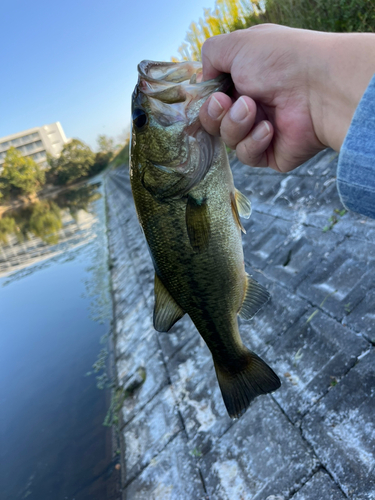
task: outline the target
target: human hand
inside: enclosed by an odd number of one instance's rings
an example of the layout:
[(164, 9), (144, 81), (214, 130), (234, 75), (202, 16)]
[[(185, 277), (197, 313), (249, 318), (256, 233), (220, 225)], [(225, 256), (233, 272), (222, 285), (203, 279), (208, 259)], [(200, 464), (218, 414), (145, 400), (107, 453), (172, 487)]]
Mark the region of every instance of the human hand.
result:
[(202, 48), (203, 80), (212, 79), (222, 72), (231, 74), (235, 87), (234, 100), (222, 93), (216, 93), (201, 107), (200, 118), (205, 130), (214, 135), (220, 134), (227, 145), (236, 150), (237, 156), (243, 163), (255, 166), (269, 166), (279, 171), (286, 172), (292, 170), (327, 146), (339, 150), (344, 139), (356, 107), (375, 70), (375, 39), (373, 34), (337, 34), (300, 30), (273, 25), (259, 25), (252, 28), (214, 37), (206, 41)]

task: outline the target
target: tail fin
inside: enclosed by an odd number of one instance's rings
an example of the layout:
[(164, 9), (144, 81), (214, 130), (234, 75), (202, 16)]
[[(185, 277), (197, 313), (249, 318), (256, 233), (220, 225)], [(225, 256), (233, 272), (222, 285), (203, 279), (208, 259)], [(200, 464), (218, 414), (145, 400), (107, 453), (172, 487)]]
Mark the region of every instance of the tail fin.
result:
[(215, 362), (215, 369), (223, 399), (229, 415), (232, 418), (238, 418), (244, 413), (252, 401), (256, 396), (272, 392), (278, 389), (281, 385), (278, 377), (272, 369), (259, 357), (251, 351), (247, 350), (244, 354), (244, 359), (238, 364), (242, 366), (240, 370), (230, 370), (221, 366)]

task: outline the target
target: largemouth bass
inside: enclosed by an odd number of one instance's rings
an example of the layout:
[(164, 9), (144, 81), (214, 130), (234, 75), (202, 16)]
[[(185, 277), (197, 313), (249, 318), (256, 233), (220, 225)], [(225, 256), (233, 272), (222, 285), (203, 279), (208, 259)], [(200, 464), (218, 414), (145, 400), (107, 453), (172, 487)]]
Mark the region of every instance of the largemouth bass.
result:
[(130, 174), (132, 190), (139, 220), (148, 244), (155, 271), (155, 302), (153, 319), (155, 330), (166, 333), (185, 313), (189, 315), (211, 352), (223, 399), (230, 417), (235, 418), (242, 414), (256, 396), (274, 391), (280, 387), (279, 378), (265, 362), (243, 345), (238, 328), (237, 314), (249, 320), (269, 299), (269, 293), (245, 272), (241, 235), (240, 216), (250, 217), (250, 202), (235, 188), (224, 144), (220, 138), (209, 135), (202, 127), (199, 120), (200, 107), (213, 92), (229, 90), (231, 82), (227, 74), (213, 80), (201, 82), (201, 64), (196, 62), (173, 63), (142, 61), (138, 67), (139, 78), (132, 97), (132, 136)]

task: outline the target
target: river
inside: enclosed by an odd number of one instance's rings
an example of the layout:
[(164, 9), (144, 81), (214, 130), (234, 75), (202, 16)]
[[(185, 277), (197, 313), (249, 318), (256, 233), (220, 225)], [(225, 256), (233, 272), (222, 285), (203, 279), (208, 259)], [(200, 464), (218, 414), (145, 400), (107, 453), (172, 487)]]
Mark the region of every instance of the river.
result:
[(117, 442), (112, 428), (103, 425), (110, 403), (110, 334), (112, 311), (107, 250), (104, 191), (101, 177), (84, 185), (68, 190), (49, 200), (44, 200), (13, 213), (6, 213), (0, 221), (0, 482), (0, 499), (5, 500), (113, 500), (118, 498), (119, 471)]

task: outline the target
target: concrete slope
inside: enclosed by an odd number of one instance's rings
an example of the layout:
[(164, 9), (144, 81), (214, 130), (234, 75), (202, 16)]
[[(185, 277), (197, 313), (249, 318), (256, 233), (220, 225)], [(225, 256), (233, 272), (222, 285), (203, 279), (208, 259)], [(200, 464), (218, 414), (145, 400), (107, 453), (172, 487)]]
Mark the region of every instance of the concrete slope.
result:
[(239, 421), (231, 421), (227, 415), (216, 380), (210, 354), (188, 317), (184, 317), (169, 334), (156, 333), (152, 326), (153, 290), (153, 267), (135, 214), (127, 172), (122, 170), (113, 171), (107, 180), (108, 223), (115, 316), (117, 380), (122, 391), (121, 425), (124, 499), (307, 500), (375, 500), (375, 286), (375, 221), (343, 210), (335, 185), (337, 155), (328, 149), (289, 175), (280, 174), (269, 169), (255, 169), (242, 165), (233, 157), (232, 164), (236, 187), (251, 199), (253, 210), (251, 218), (243, 222), (247, 232), (243, 239), (245, 262), (249, 272), (271, 292), (272, 299), (251, 322), (240, 321), (241, 334), (245, 344), (268, 362), (282, 379), (282, 388), (274, 394), (258, 398)]

